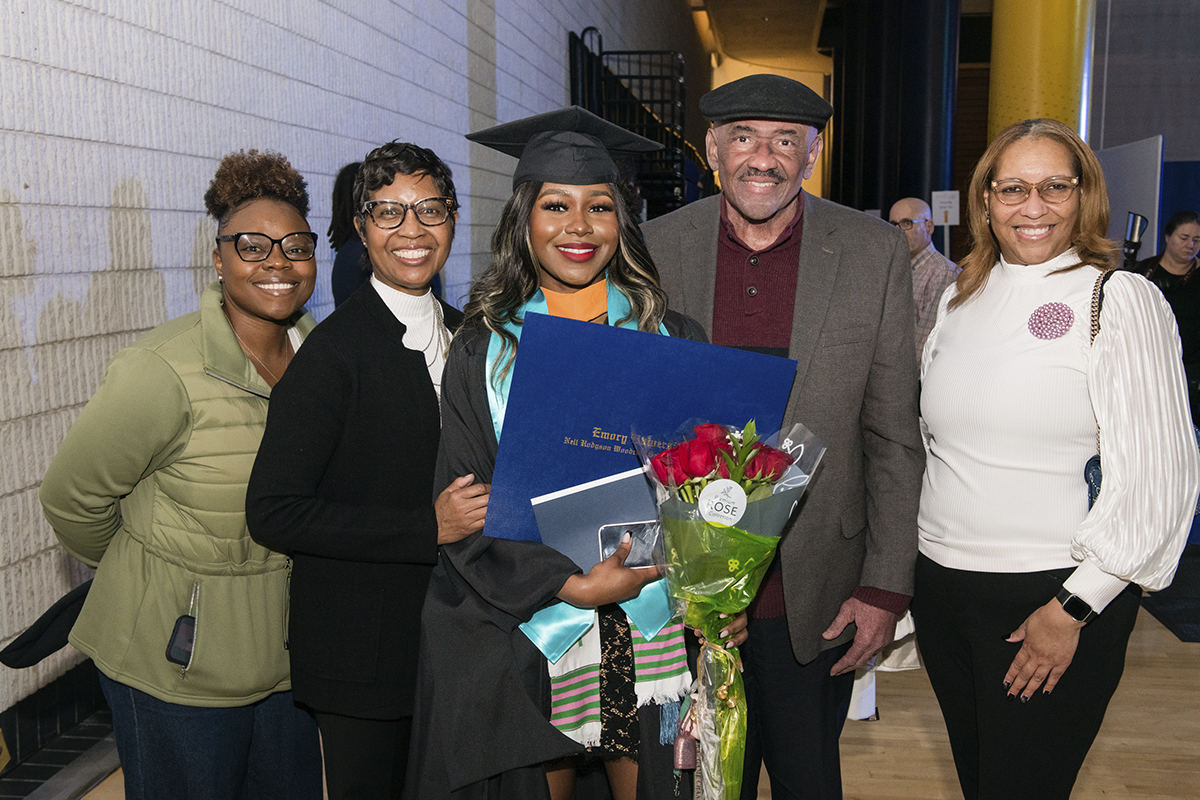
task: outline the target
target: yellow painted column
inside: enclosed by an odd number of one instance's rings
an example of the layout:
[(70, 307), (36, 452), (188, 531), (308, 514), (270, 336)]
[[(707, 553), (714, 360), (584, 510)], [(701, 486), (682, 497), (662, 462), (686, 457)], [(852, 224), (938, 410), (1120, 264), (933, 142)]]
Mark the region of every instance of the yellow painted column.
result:
[(1025, 119), (1044, 117), (1056, 119), (1070, 126), (1086, 140), (1090, 100), (1092, 50), (1095, 24), (1095, 0), (993, 0), (993, 13), (988, 130), (989, 141), (1008, 125)]

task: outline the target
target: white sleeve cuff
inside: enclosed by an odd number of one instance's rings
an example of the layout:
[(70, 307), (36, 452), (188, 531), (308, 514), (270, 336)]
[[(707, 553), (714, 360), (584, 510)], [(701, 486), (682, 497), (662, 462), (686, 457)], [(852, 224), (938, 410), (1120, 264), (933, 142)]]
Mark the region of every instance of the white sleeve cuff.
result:
[(1089, 561), (1083, 561), (1062, 585), (1068, 590), (1089, 604), (1095, 612), (1100, 613), (1128, 585), (1127, 581), (1105, 572)]

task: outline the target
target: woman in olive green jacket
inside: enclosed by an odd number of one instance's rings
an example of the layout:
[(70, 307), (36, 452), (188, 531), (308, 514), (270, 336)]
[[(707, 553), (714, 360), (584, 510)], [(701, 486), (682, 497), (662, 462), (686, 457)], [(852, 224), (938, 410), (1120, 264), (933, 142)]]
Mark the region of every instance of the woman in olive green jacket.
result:
[(111, 708), (128, 798), (321, 798), (320, 756), (314, 722), (292, 704), (285, 638), (289, 561), (252, 541), (243, 518), (246, 484), (264, 427), (270, 391), (315, 321), (302, 310), (314, 287), (316, 238), (307, 223), (308, 198), (304, 180), (281, 155), (251, 151), (225, 157), (204, 199), (219, 224), (213, 260), (220, 280), (203, 291), (200, 310), (163, 324), (114, 356), (103, 382), (66, 437), (42, 484), (41, 499), (47, 517), (66, 550), (96, 570), (96, 578), (69, 641), (95, 661)]

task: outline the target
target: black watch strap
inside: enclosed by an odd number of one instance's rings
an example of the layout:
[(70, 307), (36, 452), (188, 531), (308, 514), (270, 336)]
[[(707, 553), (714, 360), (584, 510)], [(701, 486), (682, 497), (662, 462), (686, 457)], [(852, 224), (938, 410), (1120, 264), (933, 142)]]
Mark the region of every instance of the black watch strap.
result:
[(1096, 618), (1097, 614), (1087, 602), (1064, 587), (1058, 593), (1056, 598), (1068, 615), (1077, 621), (1086, 624)]

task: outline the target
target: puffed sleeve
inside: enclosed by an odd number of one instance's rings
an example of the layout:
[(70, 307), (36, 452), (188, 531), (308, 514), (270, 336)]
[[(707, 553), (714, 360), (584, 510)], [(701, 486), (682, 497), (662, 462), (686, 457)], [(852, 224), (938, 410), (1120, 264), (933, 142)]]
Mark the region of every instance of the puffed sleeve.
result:
[(121, 523), (117, 500), (131, 493), (139, 483), (177, 458), (188, 442), (192, 421), (187, 392), (174, 369), (154, 351), (132, 346), (118, 353), (110, 363), (103, 382), (71, 428), (50, 465), (39, 490), (45, 516), (66, 550), (85, 564), (96, 567)]
[(1170, 584), (1191, 525), (1200, 484), (1200, 457), (1191, 422), (1178, 334), (1173, 314), (1159, 291), (1139, 275), (1118, 271), (1106, 285), (1099, 332), (1089, 354), (1088, 389), (1101, 434), (1103, 483), (1099, 498), (1075, 534), (1071, 554), (1082, 563), (1063, 585), (1100, 611), (1131, 581), (1153, 591)]

